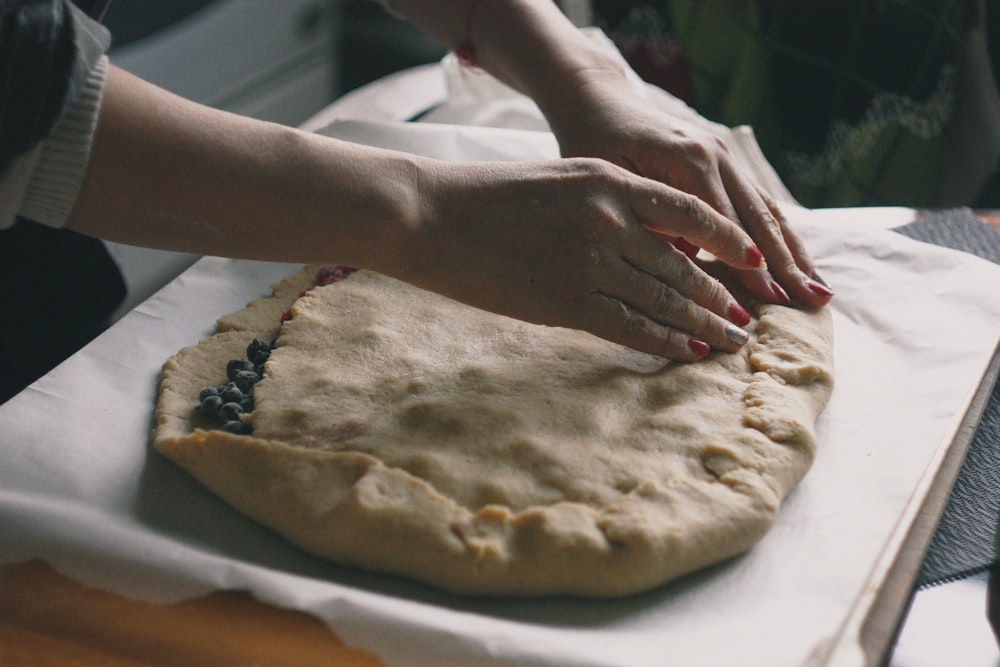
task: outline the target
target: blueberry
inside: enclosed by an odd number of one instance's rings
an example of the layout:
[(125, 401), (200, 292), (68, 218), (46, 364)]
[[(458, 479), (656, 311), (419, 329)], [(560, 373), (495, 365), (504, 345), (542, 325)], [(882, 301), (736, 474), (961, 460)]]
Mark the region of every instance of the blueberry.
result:
[(248, 413), (253, 412), (254, 408), (254, 398), (252, 394), (251, 394), (244, 397), (240, 404), (244, 412), (244, 413)]
[(222, 420), (227, 421), (238, 419), (239, 415), (243, 414), (243, 408), (239, 403), (235, 402), (223, 403), (219, 409), (219, 414)]
[(271, 351), (271, 346), (264, 342), (258, 339), (254, 339), (248, 346), (246, 350), (246, 358), (256, 366), (262, 366), (269, 356)]
[(229, 380), (234, 381), (238, 372), (247, 371), (253, 372), (254, 368), (254, 364), (246, 359), (231, 359), (227, 364), (226, 373)]
[(200, 408), (203, 414), (210, 419), (215, 420), (219, 418), (220, 414), (220, 410), (223, 405), (223, 399), (216, 394), (207, 396), (204, 400), (201, 401)]
[(220, 395), (224, 403), (238, 403), (242, 401), (244, 397), (243, 392), (233, 383), (229, 383), (221, 390)]
[(199, 395), (199, 402), (204, 402), (207, 397), (211, 396), (219, 396), (219, 392), (218, 388), (214, 387), (206, 387), (202, 389)]
[(240, 371), (235, 374), (234, 383), (239, 390), (245, 395), (251, 392), (255, 384), (260, 380), (260, 376), (256, 373), (252, 371)]
[(243, 422), (237, 419), (228, 421), (223, 425), (223, 429), (228, 432), (237, 435), (249, 435), (253, 432), (253, 428), (251, 424)]

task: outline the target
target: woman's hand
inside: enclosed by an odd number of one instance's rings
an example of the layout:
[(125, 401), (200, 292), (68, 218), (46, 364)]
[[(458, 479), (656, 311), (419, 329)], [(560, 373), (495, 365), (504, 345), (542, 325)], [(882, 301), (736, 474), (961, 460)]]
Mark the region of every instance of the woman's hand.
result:
[(705, 248), (736, 269), (751, 271), (761, 263), (761, 252), (743, 229), (696, 198), (598, 159), (569, 159), (540, 163), (440, 164), (427, 175), (422, 192), (423, 208), (417, 226), (399, 246), (403, 251), (387, 272), (410, 282), (482, 308), (532, 322), (583, 329), (611, 341), (674, 360), (691, 361), (704, 356), (712, 348), (734, 352), (748, 339), (741, 327), (751, 318), (726, 289), (682, 252), (660, 242), (656, 236), (682, 237)]
[[(694, 359), (710, 346), (730, 350), (739, 346), (740, 330), (725, 327), (748, 319), (729, 294), (677, 248), (690, 251), (700, 246), (729, 263), (752, 294), (764, 300), (821, 306), (833, 295), (815, 276), (808, 254), (773, 202), (747, 179), (722, 144), (692, 127), (683, 127), (639, 98), (626, 79), (618, 59), (583, 35), (550, 0), (510, 0), (500, 3), (465, 0), (390, 0), (392, 7), (451, 48), (475, 54), (475, 62), (497, 78), (533, 99), (546, 117), (566, 158), (601, 158), (602, 162), (484, 167), (476, 183), (451, 175), (432, 197), (433, 214), (421, 216), (432, 231), (414, 235), (417, 267), (406, 279), (480, 306), (529, 320), (586, 329), (611, 340), (675, 359)], [(746, 260), (749, 248), (762, 251), (767, 263)], [(459, 282), (449, 283), (445, 265), (451, 265)]]
[[(562, 104), (569, 112), (550, 119), (564, 155), (601, 157), (641, 175), (694, 195), (747, 231), (765, 254), (766, 267), (736, 272), (740, 280), (757, 298), (776, 303), (796, 301), (810, 307), (818, 307), (827, 303), (834, 293), (816, 276), (812, 262), (800, 239), (790, 227), (775, 202), (744, 175), (725, 145), (712, 134), (694, 125), (680, 123), (652, 107), (629, 90), (623, 80), (606, 83), (598, 80), (573, 92), (572, 102)], [(689, 252), (697, 251), (695, 240), (672, 239), (679, 247)]]

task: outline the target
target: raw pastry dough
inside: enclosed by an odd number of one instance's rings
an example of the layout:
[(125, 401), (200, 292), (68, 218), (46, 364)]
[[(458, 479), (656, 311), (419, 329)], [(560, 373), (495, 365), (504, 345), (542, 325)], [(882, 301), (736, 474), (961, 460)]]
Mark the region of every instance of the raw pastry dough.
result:
[[(715, 353), (695, 364), (675, 364), (617, 346), (582, 332), (533, 325), (477, 310), (375, 273), (360, 272), (344, 282), (300, 293), (312, 283), (313, 266), (275, 286), (274, 295), (219, 321), (219, 333), (179, 353), (164, 365), (154, 442), (157, 450), (183, 467), (231, 505), (309, 551), (340, 563), (402, 575), (462, 594), (618, 596), (644, 590), (749, 549), (771, 526), (783, 498), (808, 470), (816, 448), (814, 424), (832, 390), (832, 326), (828, 309), (812, 311), (757, 304), (751, 339), (740, 354)], [(220, 383), (229, 359), (240, 357), (251, 338), (272, 339), (279, 331), (280, 314), (294, 302), (254, 395), (253, 436), (237, 436), (213, 429), (197, 411), (199, 389)]]

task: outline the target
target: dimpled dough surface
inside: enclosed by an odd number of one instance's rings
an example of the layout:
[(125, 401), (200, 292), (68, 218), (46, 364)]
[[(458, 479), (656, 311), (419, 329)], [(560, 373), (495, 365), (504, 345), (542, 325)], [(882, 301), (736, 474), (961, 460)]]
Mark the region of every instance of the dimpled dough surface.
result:
[[(180, 352), (164, 366), (155, 446), (232, 505), (307, 550), (340, 563), (399, 574), (462, 594), (618, 596), (644, 590), (749, 549), (771, 526), (782, 499), (809, 469), (815, 450), (814, 424), (832, 389), (832, 327), (829, 313), (758, 304), (750, 342), (740, 354), (715, 354), (695, 364), (671, 364), (576, 331), (532, 325), (480, 311), (374, 273), (359, 272), (346, 281), (297, 296), (316, 270), (309, 267), (275, 288), (275, 296), (219, 321), (220, 333)], [(284, 324), (255, 394), (252, 437), (209, 430), (197, 412), (199, 390), (224, 378), (226, 361), (239, 356), (252, 337), (274, 337), (281, 311), (293, 301), (292, 319)]]

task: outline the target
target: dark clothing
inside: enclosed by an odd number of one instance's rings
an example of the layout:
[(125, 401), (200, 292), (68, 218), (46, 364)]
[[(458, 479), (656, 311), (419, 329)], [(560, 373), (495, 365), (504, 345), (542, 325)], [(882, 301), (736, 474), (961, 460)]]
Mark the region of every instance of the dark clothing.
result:
[(5, 401), (79, 349), (106, 328), (111, 314), (125, 296), (125, 287), (117, 267), (106, 251), (101, 241), (63, 229), (56, 229), (22, 220), (8, 230), (0, 232), (0, 365), (0, 403)]
[(639, 74), (685, 100), (703, 115), (724, 125), (751, 125), (763, 151), (793, 195), (807, 207), (890, 205), (922, 207), (942, 205), (949, 141), (958, 106), (959, 51), (967, 26), (981, 18), (968, 15), (971, 3), (960, 0), (931, 0), (826, 2), (718, 0), (594, 0), (597, 21), (616, 42)]
[[(78, 96), (92, 63), (108, 48), (110, 38), (107, 32), (76, 15), (68, 0), (0, 0), (0, 173), (5, 171), (13, 158), (25, 152), (48, 135), (64, 111), (67, 104)], [(103, 6), (104, 2), (82, 1), (76, 5)]]
[[(20, 218), (11, 229), (0, 231), (0, 403), (5, 401), (99, 334), (125, 295), (125, 282), (102, 242), (66, 230), (49, 228)], [(0, 0), (0, 173), (6, 171), (12, 160), (47, 137), (68, 106), (79, 94), (90, 68), (107, 48), (110, 40), (107, 32), (75, 11), (67, 0)], [(77, 5), (97, 17), (106, 2), (81, 0)]]

